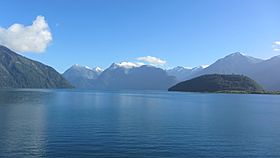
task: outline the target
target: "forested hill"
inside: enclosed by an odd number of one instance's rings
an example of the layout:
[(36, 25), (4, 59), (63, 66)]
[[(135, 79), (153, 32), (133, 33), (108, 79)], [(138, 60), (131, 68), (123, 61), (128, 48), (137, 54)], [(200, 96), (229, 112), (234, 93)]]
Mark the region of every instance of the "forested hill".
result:
[(211, 74), (209, 75), (203, 75), (193, 79), (182, 82), (181, 82), (170, 88), (169, 87), (169, 91), (176, 91), (197, 92), (210, 92), (229, 91), (251, 91), (249, 92), (258, 91), (263, 91), (263, 88), (256, 82), (250, 78), (246, 76), (242, 75), (227, 75), (215, 74)]

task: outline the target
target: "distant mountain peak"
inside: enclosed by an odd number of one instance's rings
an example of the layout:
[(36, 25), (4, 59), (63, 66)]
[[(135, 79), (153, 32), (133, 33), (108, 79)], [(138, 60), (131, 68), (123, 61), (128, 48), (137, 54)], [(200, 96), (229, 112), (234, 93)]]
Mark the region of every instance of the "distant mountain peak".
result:
[(77, 87), (84, 88), (88, 88), (86, 87), (90, 86), (91, 80), (97, 79), (98, 77), (103, 71), (100, 67), (92, 68), (91, 68), (87, 66), (82, 66), (78, 64), (76, 64), (74, 65), (68, 69), (63, 73), (63, 76), (74, 85)]
[(92, 70), (92, 68), (88, 66), (83, 66), (87, 69)]
[(230, 54), (230, 56), (245, 56), (245, 54), (240, 52), (237, 52)]
[(76, 70), (80, 71), (78, 70), (91, 70), (93, 69), (87, 66), (83, 66), (78, 64), (75, 64), (71, 66), (70, 69)]
[(74, 64), (73, 67), (80, 67), (80, 65), (78, 64)]
[(119, 68), (119, 65), (116, 63), (112, 63), (108, 69), (114, 69)]
[(187, 69), (188, 70), (192, 69), (192, 68), (180, 66), (175, 66), (177, 67), (172, 68), (172, 70), (177, 71), (183, 71)]
[(195, 70), (207, 68), (209, 65), (199, 65), (201, 66), (191, 67), (177, 66), (173, 68), (166, 70), (169, 71), (178, 71), (176, 72), (185, 71), (194, 71)]
[(191, 69), (192, 71), (202, 69), (206, 68), (205, 67), (204, 65), (199, 65), (201, 66), (194, 67)]
[(228, 63), (229, 62), (235, 62), (233, 61), (237, 62), (244, 61), (251, 63), (258, 63), (264, 60), (261, 59), (252, 57), (244, 54), (245, 53), (236, 52), (231, 54), (230, 54), (219, 60), (217, 61), (224, 61)]
[(74, 64), (73, 66), (72, 64), (72, 68), (82, 68), (85, 67), (78, 64)]
[(199, 66), (191, 68), (192, 67), (175, 66), (177, 67), (175, 67), (171, 69), (166, 70), (166, 71), (169, 75), (174, 76), (179, 80), (181, 80), (179, 81), (185, 80), (191, 76), (199, 72), (204, 69), (204, 66)]
[(239, 52), (235, 52), (235, 53), (230, 54), (225, 57), (225, 58), (229, 58), (240, 57), (248, 57), (243, 53)]
[(93, 71), (99, 73), (103, 72), (103, 69), (99, 67), (92, 68), (88, 66), (83, 66), (78, 64), (74, 64), (70, 69), (75, 69), (82, 70), (83, 69)]
[(99, 73), (103, 72), (104, 70), (101, 68), (97, 66), (98, 67), (93, 68), (93, 70)]

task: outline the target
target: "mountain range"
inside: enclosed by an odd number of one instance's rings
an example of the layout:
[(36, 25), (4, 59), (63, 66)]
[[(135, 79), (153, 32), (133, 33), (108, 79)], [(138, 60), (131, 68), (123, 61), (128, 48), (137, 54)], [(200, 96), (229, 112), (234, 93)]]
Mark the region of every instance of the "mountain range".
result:
[(37, 61), (31, 60), (12, 51), (6, 47), (0, 45), (0, 88), (68, 88), (72, 87), (69, 82), (62, 77), (56, 70), (49, 66), (43, 64)]
[[(261, 59), (248, 56), (238, 52), (236, 52), (219, 59), (215, 62), (207, 67), (200, 66), (193, 68), (187, 68), (180, 66), (170, 69), (165, 70), (160, 68), (145, 65), (139, 66), (123, 63), (118, 64), (114, 63), (108, 68), (99, 74), (95, 75), (97, 77), (93, 79), (88, 77), (78, 80), (82, 83), (77, 84), (77, 82), (71, 82), (72, 78), (67, 75), (67, 71), (62, 75), (67, 79), (75, 86), (79, 88), (111, 89), (167, 89), (173, 85), (179, 82), (191, 79), (202, 75), (211, 74), (228, 74), (245, 75), (251, 78), (261, 85), (266, 90), (280, 90), (280, 69), (277, 68), (280, 67), (280, 56), (276, 56), (266, 60)], [(74, 76), (87, 76), (81, 70)], [(83, 69), (87, 69), (84, 66)], [(82, 84), (87, 83), (84, 85)]]
[(201, 66), (193, 68), (177, 67), (165, 70), (154, 66), (144, 65), (139, 65), (127, 62), (117, 63), (113, 63), (111, 66), (104, 70), (98, 67), (92, 69), (88, 67), (78, 65), (74, 65), (61, 75), (56, 70), (51, 67), (25, 57), (16, 53), (4, 46), (0, 46), (0, 88), (68, 88), (74, 86), (78, 88), (105, 89), (141, 89), (162, 90), (166, 90), (177, 83), (207, 74), (231, 74), (244, 75), (250, 77), (262, 86), (266, 90), (272, 90), (270, 91), (280, 90), (280, 56), (276, 56), (266, 60), (256, 58), (245, 55), (241, 53), (234, 53), (217, 60), (217, 61), (207, 67), (203, 67)]
[[(87, 71), (75, 71), (76, 74), (71, 76), (83, 76), (83, 78), (79, 78), (79, 82), (71, 82), (74, 79), (68, 75), (69, 71), (74, 72), (72, 70), (74, 66), (67, 70), (63, 74), (64, 77), (69, 80), (73, 85), (79, 88), (105, 89), (108, 90), (132, 89), (136, 89), (147, 90), (145, 89), (154, 90), (167, 90), (171, 86), (178, 82), (174, 76), (169, 76), (165, 70), (152, 66), (145, 65), (139, 66), (124, 62), (122, 63), (113, 63), (109, 68), (105, 69), (102, 73), (98, 74), (94, 73), (98, 76), (96, 78), (92, 78), (86, 77), (87, 75), (83, 74)], [(88, 69), (85, 67), (81, 68), (82, 69)]]

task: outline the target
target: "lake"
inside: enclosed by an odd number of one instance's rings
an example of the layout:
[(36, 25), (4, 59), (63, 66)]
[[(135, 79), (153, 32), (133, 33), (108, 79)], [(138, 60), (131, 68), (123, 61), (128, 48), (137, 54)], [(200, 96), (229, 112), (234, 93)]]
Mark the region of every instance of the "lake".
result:
[(0, 157), (159, 157), (208, 157), (212, 158), (227, 157), (280, 157), (280, 95), (213, 94), (199, 93), (183, 93), (159, 91), (101, 91), (79, 90), (48, 90), (9, 89), (0, 91)]

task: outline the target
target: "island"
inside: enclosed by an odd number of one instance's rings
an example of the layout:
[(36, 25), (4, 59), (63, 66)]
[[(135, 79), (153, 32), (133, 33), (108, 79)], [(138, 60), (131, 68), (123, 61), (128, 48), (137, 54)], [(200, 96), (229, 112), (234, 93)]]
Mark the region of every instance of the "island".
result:
[(224, 74), (206, 74), (208, 75), (204, 75), (185, 81), (181, 82), (172, 87), (168, 89), (168, 91), (172, 91), (193, 92), (199, 92), (220, 93), (237, 93), (256, 94), (280, 94), (279, 92), (273, 92), (265, 91), (257, 82), (250, 78), (246, 76), (242, 75), (238, 75), (232, 74), (228, 75)]

